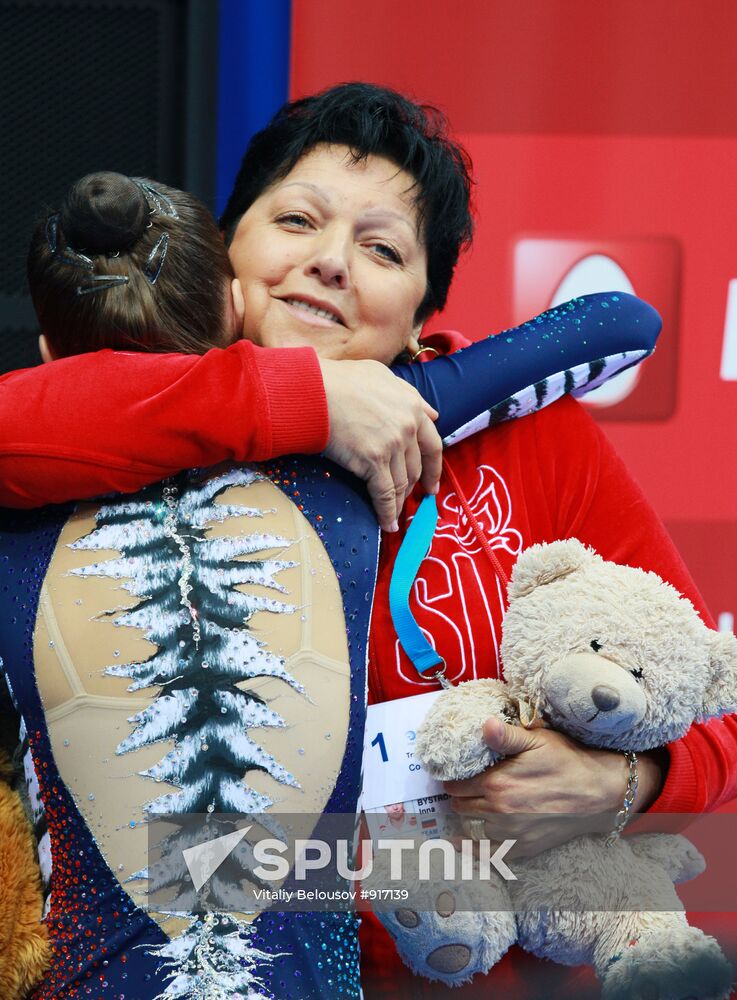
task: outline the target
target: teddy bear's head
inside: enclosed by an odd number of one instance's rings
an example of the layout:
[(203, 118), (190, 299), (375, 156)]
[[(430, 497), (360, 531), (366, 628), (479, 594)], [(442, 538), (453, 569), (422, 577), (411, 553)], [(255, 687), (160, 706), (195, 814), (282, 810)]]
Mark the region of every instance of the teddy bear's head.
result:
[(637, 750), (658, 747), (685, 734), (691, 723), (737, 710), (737, 639), (730, 633), (717, 633), (704, 625), (691, 603), (654, 573), (608, 562), (574, 538), (528, 548), (517, 560), (509, 587), (509, 607), (504, 620), (502, 652), (505, 679), (514, 695), (529, 702), (555, 728), (591, 746)]

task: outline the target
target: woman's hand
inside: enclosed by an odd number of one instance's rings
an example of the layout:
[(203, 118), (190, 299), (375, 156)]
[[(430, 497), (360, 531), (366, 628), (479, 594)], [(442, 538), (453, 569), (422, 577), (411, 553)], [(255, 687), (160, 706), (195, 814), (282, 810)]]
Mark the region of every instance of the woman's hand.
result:
[[(518, 840), (509, 857), (531, 856), (587, 832), (609, 832), (613, 827), (613, 816), (622, 808), (629, 770), (626, 758), (622, 752), (588, 748), (560, 733), (544, 728), (528, 730), (507, 724), (496, 718), (489, 718), (484, 727), (484, 739), (491, 748), (505, 755), (504, 759), (473, 778), (444, 783), (445, 790), (452, 796), (452, 806), (460, 814), (487, 820), (485, 835), (496, 841), (510, 838)], [(659, 795), (667, 766), (667, 751), (638, 754), (638, 789), (633, 809), (638, 812), (647, 809)]]
[(436, 493), (442, 466), (442, 442), (433, 422), (439, 415), (414, 388), (392, 374), (387, 367), (376, 361), (337, 361), (321, 359), (320, 363), (328, 405), (330, 432), (326, 456), (365, 481), (382, 528), (387, 531), (397, 531), (397, 519), (407, 497), (419, 479), (426, 493)]

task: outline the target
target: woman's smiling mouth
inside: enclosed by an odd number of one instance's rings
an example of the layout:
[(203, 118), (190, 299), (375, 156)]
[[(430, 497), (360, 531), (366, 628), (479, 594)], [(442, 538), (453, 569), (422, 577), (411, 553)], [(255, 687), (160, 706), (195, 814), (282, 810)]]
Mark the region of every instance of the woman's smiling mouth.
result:
[(345, 326), (342, 316), (330, 306), (325, 303), (290, 296), (281, 299), (293, 315), (307, 323), (319, 326), (338, 324), (338, 325)]

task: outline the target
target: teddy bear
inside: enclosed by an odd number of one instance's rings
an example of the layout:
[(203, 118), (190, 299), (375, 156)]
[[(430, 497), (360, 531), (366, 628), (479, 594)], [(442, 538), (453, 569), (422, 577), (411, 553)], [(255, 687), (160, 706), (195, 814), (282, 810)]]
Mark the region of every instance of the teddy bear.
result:
[[(439, 780), (463, 779), (481, 772), (499, 759), (482, 740), (482, 725), (492, 714), (519, 725), (547, 725), (591, 747), (643, 752), (682, 737), (693, 723), (737, 710), (737, 638), (706, 628), (691, 603), (654, 573), (609, 562), (575, 539), (531, 546), (519, 556), (510, 581), (501, 650), (505, 681), (467, 681), (440, 694), (416, 735), (415, 756)], [(443, 886), (442, 904), (379, 914), (404, 959), (415, 971), (454, 986), (490, 969), (514, 940), (531, 953), (565, 964), (592, 963), (601, 981), (604, 1000), (684, 1000), (727, 1000), (733, 971), (715, 940), (688, 923), (673, 885), (703, 871), (703, 859), (683, 836), (660, 834), (617, 837), (589, 834), (515, 863), (516, 882), (497, 880), (487, 888), (490, 904), (484, 913), (459, 913), (452, 887)], [(515, 911), (515, 928), (510, 928), (509, 911)]]
[(20, 794), (12, 787), (16, 776), (9, 756), (0, 749), (0, 842), (2, 849), (0, 856), (0, 996), (5, 1000), (22, 1000), (42, 978), (50, 963), (51, 949), (46, 925), (42, 921), (43, 897), (33, 834)]

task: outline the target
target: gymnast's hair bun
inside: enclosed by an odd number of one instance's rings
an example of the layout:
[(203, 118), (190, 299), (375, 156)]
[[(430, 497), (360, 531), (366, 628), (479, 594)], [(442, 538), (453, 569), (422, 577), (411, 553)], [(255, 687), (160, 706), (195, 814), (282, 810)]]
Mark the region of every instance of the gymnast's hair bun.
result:
[(140, 238), (149, 223), (149, 205), (141, 188), (127, 176), (112, 172), (98, 172), (84, 177), (75, 183), (67, 194), (60, 210), (60, 224), (67, 244), (78, 250), (86, 250), (93, 253), (108, 253), (127, 250)]

